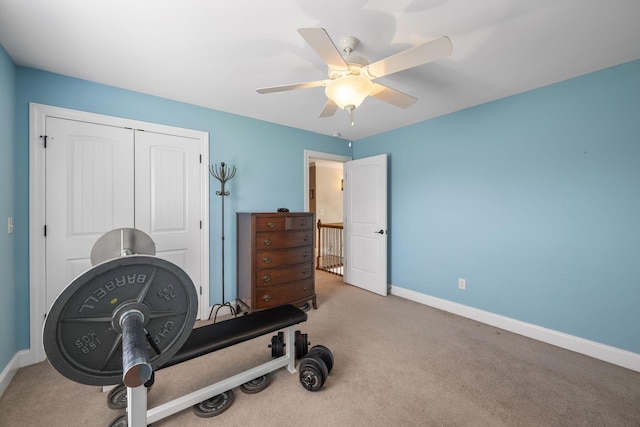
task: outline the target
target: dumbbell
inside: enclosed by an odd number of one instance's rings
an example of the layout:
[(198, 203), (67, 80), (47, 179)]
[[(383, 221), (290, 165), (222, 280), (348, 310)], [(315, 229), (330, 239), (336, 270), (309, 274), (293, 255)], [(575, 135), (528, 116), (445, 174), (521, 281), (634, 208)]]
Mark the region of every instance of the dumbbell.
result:
[(324, 384), (334, 365), (334, 358), (332, 353), (327, 347), (320, 345), (316, 345), (309, 351), (305, 357), (300, 360), (299, 369), (299, 380), (303, 387), (309, 391), (318, 391)]

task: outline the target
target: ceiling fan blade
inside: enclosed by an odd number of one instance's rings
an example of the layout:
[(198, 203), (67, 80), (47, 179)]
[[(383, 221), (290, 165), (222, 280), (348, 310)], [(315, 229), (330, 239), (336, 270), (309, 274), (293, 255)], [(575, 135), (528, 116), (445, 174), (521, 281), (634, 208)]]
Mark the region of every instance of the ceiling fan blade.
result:
[(338, 106), (335, 102), (328, 98), (327, 102), (324, 107), (319, 116), (320, 117), (328, 117), (333, 116), (339, 107)]
[(405, 108), (409, 107), (414, 104), (418, 99), (412, 96), (388, 87), (377, 83), (374, 83), (373, 89), (370, 95), (371, 96), (401, 108)]
[(302, 28), (297, 30), (305, 40), (316, 52), (330, 68), (339, 70), (348, 69), (348, 65), (324, 28)]
[(446, 36), (442, 36), (433, 40), (398, 53), (369, 65), (363, 68), (363, 73), (371, 78), (378, 78), (401, 71), (444, 58), (452, 54), (453, 48), (450, 39)]
[(261, 88), (255, 89), (258, 93), (262, 94), (286, 91), (290, 90), (310, 88), (322, 86), (326, 86), (326, 85), (329, 80), (321, 80), (319, 81), (315, 81), (299, 83), (277, 86)]

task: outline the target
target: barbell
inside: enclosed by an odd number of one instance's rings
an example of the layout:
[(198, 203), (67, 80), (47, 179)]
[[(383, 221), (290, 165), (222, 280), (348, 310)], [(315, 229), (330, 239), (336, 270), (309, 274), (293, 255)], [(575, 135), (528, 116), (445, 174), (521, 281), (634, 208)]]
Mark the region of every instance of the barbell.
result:
[(168, 261), (155, 257), (155, 246), (150, 238), (139, 230), (125, 228), (114, 230), (102, 236), (95, 244), (91, 254), (91, 261), (97, 264), (73, 280), (56, 299), (47, 316), (43, 331), (43, 345), (50, 364), (60, 373), (71, 380), (88, 385), (111, 385), (123, 383), (128, 387), (138, 387), (149, 380), (153, 371), (167, 361), (177, 352), (187, 339), (196, 319), (198, 300), (193, 282), (181, 268)]

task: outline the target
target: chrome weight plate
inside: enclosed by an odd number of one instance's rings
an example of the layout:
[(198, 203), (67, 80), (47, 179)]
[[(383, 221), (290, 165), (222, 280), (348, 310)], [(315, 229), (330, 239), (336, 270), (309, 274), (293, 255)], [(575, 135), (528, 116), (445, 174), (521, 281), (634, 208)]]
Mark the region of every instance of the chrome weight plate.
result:
[(119, 323), (122, 314), (130, 310), (137, 310), (143, 314), (145, 331), (156, 346), (146, 345), (152, 369), (160, 367), (178, 351), (190, 334), (196, 319), (198, 301), (194, 285), (188, 275), (178, 266), (159, 258), (143, 255), (133, 255), (113, 259), (97, 265), (72, 281), (62, 292), (52, 306), (44, 325), (43, 342), (47, 357), (52, 366), (67, 378), (80, 383), (90, 385), (111, 385), (122, 383), (122, 333)]
[(118, 228), (110, 231), (102, 235), (93, 246), (90, 255), (91, 262), (94, 266), (100, 263), (123, 256), (136, 255), (155, 255), (156, 251), (155, 244), (150, 236), (140, 230), (132, 228)]

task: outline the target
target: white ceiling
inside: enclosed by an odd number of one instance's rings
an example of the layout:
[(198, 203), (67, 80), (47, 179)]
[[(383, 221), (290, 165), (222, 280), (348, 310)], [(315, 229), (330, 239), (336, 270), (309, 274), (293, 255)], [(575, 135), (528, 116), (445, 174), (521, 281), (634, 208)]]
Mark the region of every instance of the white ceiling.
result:
[[(343, 138), (355, 140), (566, 79), (640, 58), (640, 0), (227, 0), (0, 0), (0, 42), (16, 64), (35, 68), (324, 134), (340, 132)], [(324, 27), (337, 45), (340, 38), (351, 34), (362, 41), (356, 53), (373, 62), (440, 35), (449, 35), (455, 49), (451, 57), (382, 78), (377, 81), (420, 99), (406, 110), (369, 98), (355, 111), (355, 126), (350, 129), (347, 112), (340, 110), (332, 118), (318, 118), (326, 100), (322, 87), (270, 94), (257, 94), (255, 88), (326, 79), (327, 67), (296, 31), (303, 27)]]

